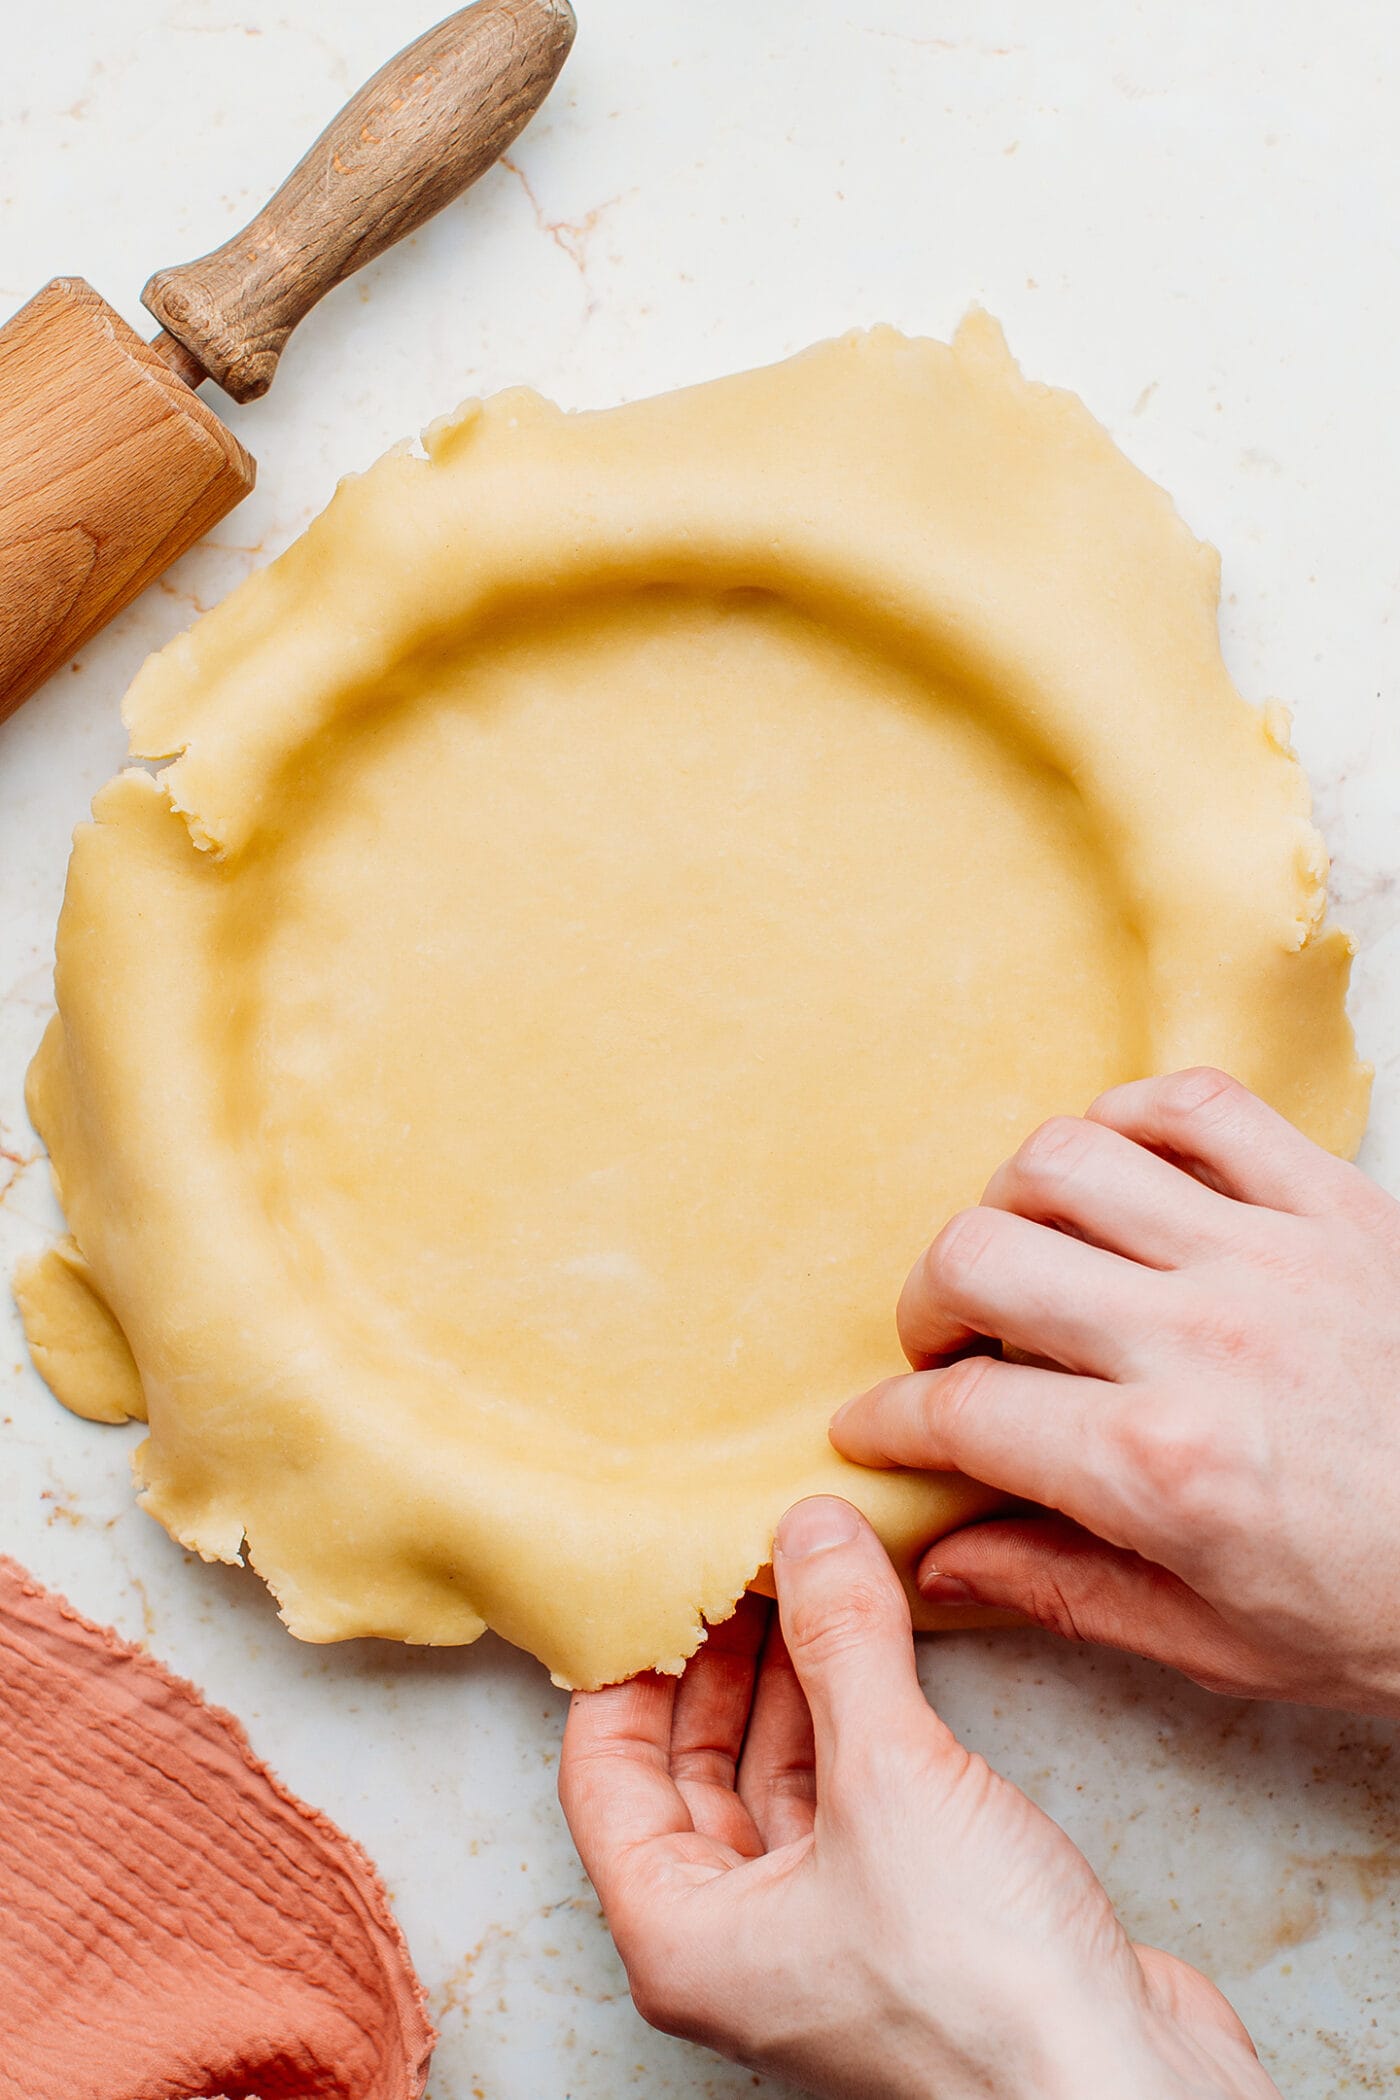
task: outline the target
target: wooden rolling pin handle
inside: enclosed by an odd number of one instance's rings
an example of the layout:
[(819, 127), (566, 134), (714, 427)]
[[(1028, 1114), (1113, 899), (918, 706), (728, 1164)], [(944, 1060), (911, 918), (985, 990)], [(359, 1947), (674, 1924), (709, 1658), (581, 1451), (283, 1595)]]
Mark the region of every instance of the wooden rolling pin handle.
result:
[(569, 0), (475, 0), (394, 56), (340, 111), (262, 211), (240, 233), (198, 261), (156, 271), (142, 293), (143, 303), (202, 369), (239, 403), (266, 392), (291, 331), (327, 290), (423, 224), (493, 164), (539, 107), (569, 52), (576, 26)]

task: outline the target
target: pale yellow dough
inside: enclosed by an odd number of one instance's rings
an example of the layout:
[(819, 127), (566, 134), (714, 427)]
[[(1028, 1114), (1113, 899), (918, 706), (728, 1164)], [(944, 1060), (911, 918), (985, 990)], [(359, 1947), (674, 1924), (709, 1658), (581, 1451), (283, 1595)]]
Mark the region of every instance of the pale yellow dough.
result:
[(843, 1492), (869, 1513), (899, 1559), (988, 1499), (964, 1481), (853, 1469), (826, 1442), (833, 1407), (899, 1362), (892, 1306), (910, 1259), (1036, 1121), (1128, 1076), (1210, 1060), (1230, 1068), (1337, 1152), (1359, 1141), (1368, 1090), (1344, 1012), (1349, 943), (1323, 925), (1326, 860), (1280, 726), (1236, 695), (1217, 647), (1217, 562), (1074, 398), (1021, 380), (993, 323), (974, 316), (950, 348), (881, 330), (822, 345), (780, 366), (604, 413), (565, 415), (524, 391), (469, 406), (343, 487), (299, 543), (143, 668), (126, 703), (134, 757), (173, 762), (111, 781), (76, 839), (57, 945), (57, 1014), (33, 1068), (31, 1097), (75, 1239), (21, 1284), (36, 1359), (62, 1399), (94, 1417), (150, 1413), (136, 1464), (146, 1508), (202, 1555), (253, 1561), (299, 1637), (469, 1642), (489, 1623), (574, 1685), (679, 1665), (765, 1562), (782, 1509), (814, 1489)]

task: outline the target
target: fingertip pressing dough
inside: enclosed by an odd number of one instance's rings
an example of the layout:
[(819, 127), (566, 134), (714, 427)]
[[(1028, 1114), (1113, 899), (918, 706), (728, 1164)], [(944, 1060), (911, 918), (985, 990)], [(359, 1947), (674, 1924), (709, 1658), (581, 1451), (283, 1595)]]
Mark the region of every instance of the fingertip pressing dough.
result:
[(57, 946), (58, 1010), (31, 1074), (32, 1113), (54, 1159), (73, 1242), (26, 1278), (25, 1319), (44, 1375), (81, 1412), (150, 1416), (136, 1463), (143, 1504), (188, 1548), (258, 1569), (299, 1637), (469, 1642), (490, 1624), (576, 1686), (681, 1664), (767, 1560), (776, 1519), (800, 1495), (830, 1489), (865, 1508), (899, 1560), (990, 1500), (966, 1481), (850, 1467), (825, 1436), (839, 1401), (899, 1365), (891, 1309), (911, 1258), (1037, 1121), (1128, 1077), (1209, 1061), (1228, 1067), (1335, 1152), (1359, 1142), (1368, 1091), (1344, 1010), (1350, 943), (1324, 924), (1326, 862), (1281, 719), (1240, 699), (1219, 654), (1217, 561), (1073, 397), (1022, 380), (994, 323), (975, 315), (949, 347), (880, 330), (821, 345), (781, 365), (602, 413), (566, 414), (519, 390), (465, 409), (349, 481), (296, 545), (143, 667), (126, 701), (135, 768), (104, 787), (75, 843)]

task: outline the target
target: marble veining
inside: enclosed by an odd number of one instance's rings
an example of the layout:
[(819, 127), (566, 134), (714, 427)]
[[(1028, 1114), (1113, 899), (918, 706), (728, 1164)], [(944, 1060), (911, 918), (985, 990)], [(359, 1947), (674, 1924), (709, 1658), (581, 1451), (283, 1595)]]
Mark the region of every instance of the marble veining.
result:
[[(137, 663), (303, 528), (336, 480), (466, 395), (525, 380), (570, 406), (603, 404), (778, 357), (819, 336), (880, 319), (944, 335), (972, 300), (997, 312), (1028, 372), (1076, 388), (1223, 556), (1226, 654), (1248, 695), (1287, 701), (1333, 856), (1335, 909), (1360, 942), (1352, 1010), (1378, 1084), (1365, 1164), (1400, 1190), (1400, 731), (1395, 620), (1400, 572), (1391, 506), (1400, 468), (1391, 365), (1400, 294), (1400, 159), (1388, 17), (1372, 0), (1333, 0), (1322, 37), (1309, 0), (1258, 9), (1007, 0), (578, 0), (579, 43), (548, 109), (470, 196), (329, 300), (299, 331), (265, 402), (219, 409), (261, 463), (255, 494), (0, 731), (0, 1269), (44, 1242), (59, 1220), (22, 1102), (23, 1073), (51, 1005), (51, 945), (72, 826), (124, 753), (118, 699)], [(726, 2100), (775, 2088), (641, 2027), (552, 1798), (562, 1702), (533, 1664), (490, 1639), (465, 1654), (295, 1646), (254, 1578), (192, 1562), (133, 1507), (125, 1466), (137, 1432), (95, 1429), (59, 1411), (30, 1367), (9, 1302), (0, 1302), (0, 1544), (239, 1713), (261, 1755), (365, 1843), (384, 1871), (442, 2028), (432, 2100)], [(950, 1721), (1058, 1817), (1088, 1851), (1136, 1932), (1205, 1965), (1234, 1998), (1291, 2100), (1400, 2090), (1397, 1972), (1400, 1800), (1394, 1730), (1372, 1722), (1210, 1698), (1153, 1667), (1028, 1636), (969, 1635), (925, 1646), (924, 1681)], [(392, 0), (217, 6), (213, 0), (48, 0), (0, 83), (0, 300), (13, 307), (55, 272), (84, 273), (134, 324), (149, 270), (214, 246), (254, 209), (346, 93), (416, 26)]]

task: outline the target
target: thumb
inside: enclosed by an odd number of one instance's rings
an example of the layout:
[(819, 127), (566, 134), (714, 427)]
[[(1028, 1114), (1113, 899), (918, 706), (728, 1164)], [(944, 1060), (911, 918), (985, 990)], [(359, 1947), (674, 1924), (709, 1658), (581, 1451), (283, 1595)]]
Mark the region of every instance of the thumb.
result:
[(1110, 1546), (1065, 1518), (981, 1522), (945, 1536), (932, 1547), (917, 1570), (921, 1595), (937, 1606), (968, 1604), (1013, 1609), (1061, 1637), (1119, 1648), (1172, 1666), (1210, 1690), (1255, 1697), (1268, 1691), (1274, 1674), (1263, 1652), (1228, 1626), (1219, 1613), (1176, 1575), (1129, 1551)]
[(926, 1703), (916, 1672), (910, 1614), (904, 1590), (872, 1528), (851, 1505), (835, 1497), (817, 1496), (799, 1503), (783, 1517), (774, 1544), (773, 1567), (783, 1637), (813, 1720), (819, 1798), (840, 1736), (851, 1746), (907, 1740), (910, 1730), (942, 1729)]

